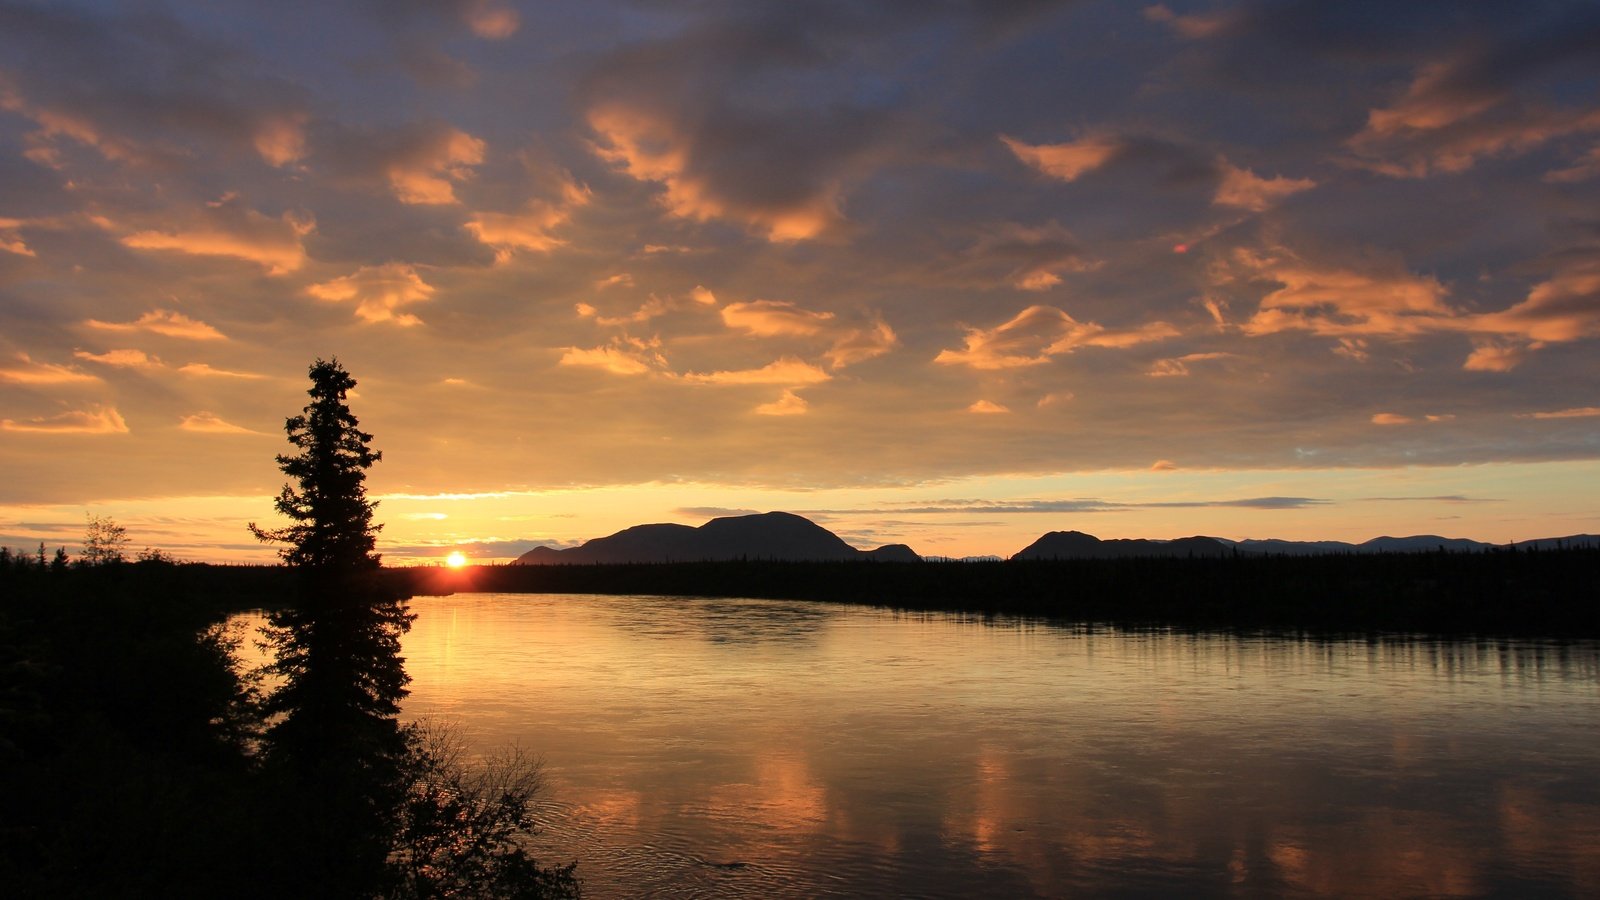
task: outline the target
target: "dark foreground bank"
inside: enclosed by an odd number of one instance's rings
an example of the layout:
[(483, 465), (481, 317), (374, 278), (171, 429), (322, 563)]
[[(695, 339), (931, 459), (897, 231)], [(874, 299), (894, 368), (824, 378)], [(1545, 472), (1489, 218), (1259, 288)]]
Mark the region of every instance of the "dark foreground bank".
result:
[(1313, 632), (1600, 637), (1600, 549), (1577, 549), (1351, 555), (1007, 561), (947, 563), (739, 561), (735, 562), (474, 567), (459, 571), (434, 568), (409, 569), (414, 594), (478, 591), (631, 594), (740, 597), (858, 603), (908, 609), (1033, 616), (1062, 620), (1143, 627), (1158, 626), (1210, 629), (1282, 629)]

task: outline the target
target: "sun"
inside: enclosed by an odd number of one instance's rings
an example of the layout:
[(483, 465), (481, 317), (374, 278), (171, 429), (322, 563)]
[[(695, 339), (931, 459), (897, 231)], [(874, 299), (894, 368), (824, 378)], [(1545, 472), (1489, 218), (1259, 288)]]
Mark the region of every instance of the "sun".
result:
[(445, 563), (452, 568), (460, 568), (466, 565), (467, 559), (464, 554), (459, 551), (452, 551), (446, 558)]

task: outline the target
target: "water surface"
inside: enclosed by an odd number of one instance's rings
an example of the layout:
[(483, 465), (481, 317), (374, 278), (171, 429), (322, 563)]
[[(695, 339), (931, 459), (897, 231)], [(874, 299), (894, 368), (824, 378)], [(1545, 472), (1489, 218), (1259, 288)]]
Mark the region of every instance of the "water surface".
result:
[(593, 896), (996, 896), (1131, 895), (1600, 896), (1600, 644), (1326, 641), (1113, 631), (785, 601), (464, 593), (412, 601), (419, 618), (403, 644), (413, 689), (404, 713), (458, 723), (477, 748), (515, 742), (544, 756), (547, 778), (538, 848), (543, 861), (575, 859)]

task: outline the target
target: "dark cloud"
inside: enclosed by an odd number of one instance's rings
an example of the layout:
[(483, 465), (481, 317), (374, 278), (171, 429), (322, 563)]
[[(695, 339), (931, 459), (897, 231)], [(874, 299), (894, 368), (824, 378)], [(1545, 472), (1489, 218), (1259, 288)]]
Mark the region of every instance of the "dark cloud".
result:
[(1083, 499), (1019, 501), (1011, 502), (982, 500), (942, 500), (923, 505), (899, 505), (889, 508), (802, 510), (799, 514), (854, 515), (992, 514), (1066, 514), (1112, 512), (1136, 509), (1231, 508), (1278, 510), (1310, 508), (1332, 504), (1331, 500), (1297, 497), (1261, 497), (1227, 500), (1132, 502)]

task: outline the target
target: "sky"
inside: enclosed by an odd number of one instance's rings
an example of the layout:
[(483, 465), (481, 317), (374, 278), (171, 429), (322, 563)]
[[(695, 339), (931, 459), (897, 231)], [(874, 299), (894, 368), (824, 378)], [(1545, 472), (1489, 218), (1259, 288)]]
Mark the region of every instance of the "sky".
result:
[(861, 548), (896, 541), (933, 555), (1010, 555), (1051, 529), (1109, 536), (1346, 539), (1425, 532), (1503, 542), (1600, 530), (1600, 7), (1591, 2), (1187, 2), (643, 0), (555, 4), (484, 0), (0, 2), (0, 544), (81, 547), (86, 516), (112, 516), (133, 542), (199, 561), (270, 561), (245, 524), (274, 525), (284, 420), (304, 406), (309, 364), (335, 356), (360, 383), (349, 403), (384, 458), (368, 475), (387, 561), (504, 560), (536, 545), (567, 546), (632, 525), (779, 509), (810, 516)]

